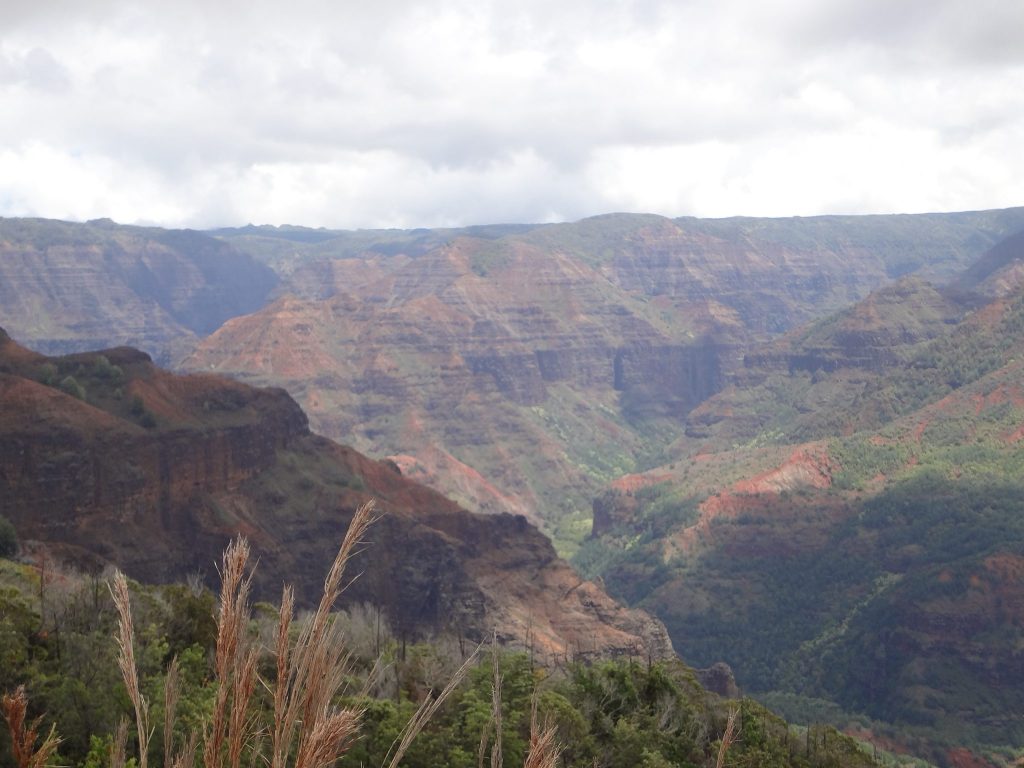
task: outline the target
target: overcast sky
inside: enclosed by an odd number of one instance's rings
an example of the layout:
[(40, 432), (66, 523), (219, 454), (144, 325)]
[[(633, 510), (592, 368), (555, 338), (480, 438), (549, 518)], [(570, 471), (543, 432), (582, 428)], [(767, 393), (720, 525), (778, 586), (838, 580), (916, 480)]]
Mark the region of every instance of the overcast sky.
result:
[(397, 0), (177, 0), (168, 3), (108, 0), (0, 0), (0, 217), (29, 215), (201, 227), (261, 223), (338, 227), (435, 226), (496, 222), (570, 220), (610, 211), (644, 211), (676, 216), (780, 215), (975, 209), (1024, 205), (1024, 2), (1020, 0), (638, 0), (634, 2), (441, 0), (424, 4)]

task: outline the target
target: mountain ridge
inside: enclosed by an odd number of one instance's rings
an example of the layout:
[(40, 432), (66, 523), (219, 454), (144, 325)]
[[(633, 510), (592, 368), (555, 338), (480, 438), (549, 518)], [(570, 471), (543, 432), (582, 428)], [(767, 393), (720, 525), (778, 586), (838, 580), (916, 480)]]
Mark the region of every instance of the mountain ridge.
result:
[(104, 219), (82, 224), (42, 219), (0, 219), (0, 324), (44, 351), (58, 354), (131, 343), (145, 348), (164, 364), (181, 355), (197, 338), (212, 331), (230, 317), (259, 308), (279, 281), (270, 269), (226, 243), (195, 231), (123, 226)]
[[(316, 430), (377, 456), (399, 457), (435, 487), (482, 511), (524, 511), (541, 524), (563, 553), (572, 553), (588, 531), (591, 498), (612, 478), (652, 466), (669, 449), (681, 419), (743, 369), (743, 355), (779, 333), (845, 305), (897, 275), (922, 269), (943, 275), (954, 275), (1012, 228), (1024, 228), (1024, 208), (1004, 211), (899, 217), (702, 220), (631, 214), (606, 215), (573, 223), (544, 225), (482, 239), (459, 232), (408, 244), (414, 232), (341, 233), (307, 247), (282, 238), (251, 251), (280, 269), (290, 297), (244, 318), (235, 318), (200, 343), (183, 364), (186, 369), (222, 371), (254, 382), (284, 385), (302, 402)], [(225, 237), (246, 248), (246, 237)]]
[[(594, 502), (594, 535), (575, 560), (585, 573), (602, 576), (615, 594), (660, 616), (694, 665), (722, 658), (735, 670), (738, 682), (794, 718), (807, 711), (800, 698), (837, 701), (847, 714), (839, 715), (943, 765), (957, 765), (957, 750), (967, 746), (994, 765), (1024, 741), (1018, 690), (1023, 669), (1014, 634), (1024, 621), (1018, 581), (1024, 549), (1018, 441), (1024, 430), (1021, 350), (1024, 346), (1024, 294), (1019, 286), (984, 305), (955, 303), (943, 291), (919, 282), (884, 288), (850, 309), (772, 343), (766, 352), (750, 356), (743, 377), (701, 407), (719, 417), (680, 441), (671, 462), (613, 483)], [(915, 307), (897, 300), (910, 295), (929, 298), (938, 311), (902, 322)], [(866, 336), (876, 344), (850, 347), (835, 342)], [(748, 414), (771, 414), (767, 419), (751, 420)]]
[(393, 464), (378, 462), (309, 432), (302, 409), (281, 389), (256, 389), (217, 376), (176, 376), (157, 369), (143, 352), (125, 348), (51, 358), (27, 351), (5, 336), (0, 341), (0, 484), (0, 513), (14, 523), (22, 540), (44, 543), (53, 554), (93, 567), (112, 561), (137, 578), (153, 582), (181, 579), (198, 570), (212, 577), (211, 565), (231, 535), (245, 534), (262, 558), (255, 589), (269, 598), (284, 580), (294, 584), (300, 604), (315, 599), (323, 572), (355, 507), (373, 496), (384, 513), (373, 529), (371, 548), (352, 563), (363, 575), (346, 591), (346, 603), (370, 602), (383, 607), (397, 630), (410, 638), (441, 631), (482, 641), (493, 629), (503, 642), (530, 648), (548, 663), (584, 656), (626, 654), (664, 658), (674, 655), (663, 628), (644, 613), (623, 609), (594, 584), (580, 579), (525, 518), (507, 515), (477, 516), (402, 476)]

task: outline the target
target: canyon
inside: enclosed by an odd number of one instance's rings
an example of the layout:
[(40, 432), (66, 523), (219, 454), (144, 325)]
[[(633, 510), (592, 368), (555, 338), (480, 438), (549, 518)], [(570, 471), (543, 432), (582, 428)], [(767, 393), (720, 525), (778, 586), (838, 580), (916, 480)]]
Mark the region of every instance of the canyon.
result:
[[(796, 720), (828, 715), (835, 724), (947, 766), (1023, 742), (1018, 691), (1024, 689), (1015, 631), (1024, 623), (1018, 582), (1024, 553), (1018, 442), (1024, 431), (1020, 360), (1024, 359), (1024, 208), (956, 214), (713, 220), (613, 214), (569, 224), (349, 232), (270, 226), (174, 234), (115, 225), (4, 221), (0, 274), (12, 280), (3, 318), (32, 318), (45, 305), (53, 318), (17, 326), (15, 337), (59, 357), (45, 358), (6, 341), (2, 387), (10, 431), (0, 462), (4, 514), (49, 552), (92, 568), (118, 561), (146, 580), (166, 580), (209, 567), (232, 531), (244, 531), (268, 556), (261, 587), (289, 578), (310, 590), (355, 504), (374, 495), (386, 510), (352, 600), (376, 601), (397, 617), (401, 633), (444, 632), (476, 639), (496, 624), (503, 639), (556, 660), (605, 653), (667, 655), (674, 646), (691, 665), (729, 664), (737, 683)], [(233, 293), (228, 267), (256, 276)], [(163, 534), (146, 553), (131, 544), (155, 530)], [(150, 359), (177, 362), (181, 376), (159, 371)], [(123, 347), (83, 354), (83, 348), (133, 343), (151, 354)], [(207, 270), (188, 265), (193, 251)]]
[(299, 240), (314, 233), (260, 228), (218, 232), (218, 237), (278, 268), (284, 286), (278, 299), (256, 313), (233, 319), (199, 343), (183, 363), (184, 369), (227, 373), (255, 383), (285, 386), (304, 407), (315, 430), (375, 456), (390, 456), (444, 493), (477, 510), (520, 512), (541, 526), (565, 555), (574, 552), (589, 530), (591, 499), (607, 481), (655, 465), (674, 441), (691, 411), (742, 373), (745, 353), (791, 328), (850, 304), (891, 279), (911, 273), (948, 279), (1024, 223), (1024, 211), (1008, 211), (916, 216), (701, 220), (622, 214), (519, 230), (335, 233), (315, 231), (316, 243)]
[(229, 374), (254, 384), (284, 386), (308, 414), (313, 430), (378, 458), (389, 457), (413, 475), (475, 511), (521, 514), (540, 526), (564, 555), (574, 553), (589, 531), (591, 499), (611, 480), (655, 465), (671, 454), (681, 428), (707, 430), (704, 402), (745, 374), (744, 357), (781, 334), (861, 299), (872, 290), (902, 275), (949, 280), (1001, 239), (1024, 226), (1024, 209), (955, 214), (710, 220), (616, 213), (566, 224), (485, 226), (448, 230), (373, 230), (354, 232), (254, 226), (203, 233), (120, 226), (106, 220), (80, 224), (32, 219), (0, 220), (0, 321), (17, 339), (46, 353), (64, 353), (128, 344), (145, 350), (160, 364), (176, 363), (186, 370)]
[(156, 584), (199, 574), (213, 582), (219, 553), (233, 536), (244, 533), (260, 560), (256, 583), (257, 597), (274, 600), (282, 582), (293, 583), (302, 606), (316, 599), (323, 574), (356, 507), (373, 497), (381, 511), (366, 547), (351, 565), (360, 575), (345, 592), (344, 605), (367, 603), (383, 609), (396, 633), (412, 639), (439, 634), (480, 642), (494, 632), (507, 646), (528, 648), (541, 663), (556, 664), (591, 656), (626, 655), (665, 659), (675, 655), (662, 625), (642, 612), (624, 608), (558, 558), (549, 542), (520, 515), (476, 515), (403, 476), (393, 463), (376, 461), (312, 433), (300, 408), (282, 389), (257, 389), (213, 375), (176, 376), (157, 368), (146, 354), (127, 347), (51, 358), (30, 351), (0, 333), (0, 513), (14, 524), (26, 552), (93, 571), (114, 563), (135, 578)]
[(827, 700), (842, 708), (832, 717), (902, 743), (903, 747), (942, 765), (952, 765), (965, 743), (978, 751), (1022, 740), (1019, 695), (1024, 673), (1015, 637), (1024, 620), (1017, 571), (1023, 552), (1019, 440), (1024, 431), (1024, 392), (1020, 383), (1024, 337), (1024, 288), (1018, 276), (1024, 259), (1024, 238), (1012, 235), (943, 286), (908, 277), (880, 289), (848, 309), (794, 331), (750, 353), (728, 386), (692, 411), (667, 463), (611, 482), (595, 501), (593, 534), (575, 560), (584, 573), (601, 576), (613, 593), (663, 618), (675, 643), (694, 665), (724, 659), (736, 673), (738, 683), (793, 718), (805, 717)]

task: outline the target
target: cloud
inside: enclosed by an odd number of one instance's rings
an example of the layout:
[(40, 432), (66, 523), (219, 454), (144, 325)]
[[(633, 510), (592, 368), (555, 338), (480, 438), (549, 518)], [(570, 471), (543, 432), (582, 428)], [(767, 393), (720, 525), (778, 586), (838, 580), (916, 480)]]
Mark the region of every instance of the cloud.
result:
[(146, 3), (0, 0), (0, 94), (7, 118), (0, 123), (0, 215), (39, 215), (199, 226), (257, 222), (342, 226), (418, 226), (573, 218), (614, 210), (645, 210), (673, 215), (796, 214), (993, 207), (1024, 203), (1024, 161), (1016, 150), (1024, 133), (1024, 58), (1013, 34), (1024, 26), (1024, 5), (994, 1), (775, 0), (769, 3), (566, 0), (560, 3), (434, 2), (329, 3), (324, 0)]
[(1012, 63), (1024, 63), (1024, 48), (1019, 44), (1020, 32), (1024, 27), (1024, 4), (999, 0), (902, 0), (896, 4), (889, 0), (838, 0), (830, 3), (807, 2), (792, 18), (789, 30), (799, 44), (828, 48), (849, 45), (875, 49), (891, 59), (924, 67), (964, 66), (968, 67), (997, 68)]
[(0, 83), (8, 85), (22, 84), (32, 89), (48, 92), (61, 93), (66, 91), (70, 81), (68, 72), (54, 57), (48, 50), (39, 47), (28, 50), (25, 54), (0, 58)]

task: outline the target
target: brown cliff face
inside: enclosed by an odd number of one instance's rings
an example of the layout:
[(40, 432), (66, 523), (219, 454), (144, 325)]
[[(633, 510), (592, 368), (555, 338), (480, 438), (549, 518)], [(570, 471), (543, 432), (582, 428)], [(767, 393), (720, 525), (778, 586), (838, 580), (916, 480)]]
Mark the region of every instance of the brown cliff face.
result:
[(890, 372), (908, 364), (914, 354), (928, 342), (946, 336), (968, 312), (966, 304), (921, 279), (908, 276), (875, 291), (852, 307), (828, 318), (796, 330), (745, 355), (742, 368), (735, 369), (727, 386), (689, 413), (686, 430), (692, 450), (697, 446), (720, 448), (757, 439), (759, 435), (787, 434), (798, 439), (811, 439), (856, 429), (855, 419), (842, 420), (841, 412), (854, 417), (849, 408), (835, 409), (835, 403), (848, 404)]
[[(626, 418), (678, 418), (720, 385), (724, 344), (693, 336), (692, 326), (674, 326), (665, 308), (619, 290), (587, 264), (519, 243), (495, 244), (463, 239), (426, 254), (369, 283), (360, 283), (359, 295), (339, 294), (323, 301), (284, 297), (260, 313), (230, 321), (184, 362), (189, 369), (230, 372), (284, 385), (303, 403), (317, 431), (373, 454), (400, 456), (407, 467), (422, 467), (422, 479), (481, 511), (526, 511), (531, 518), (553, 524), (568, 514), (585, 519), (594, 482), (628, 467), (644, 438)], [(729, 329), (708, 314), (703, 325)]]
[[(641, 469), (673, 440), (690, 411), (744, 372), (743, 355), (757, 343), (854, 301), (894, 277), (917, 270), (941, 276), (954, 273), (1007, 232), (1024, 225), (1024, 209), (1011, 211), (928, 216), (702, 220), (619, 214), (480, 237), (433, 232), (315, 233), (316, 245), (297, 243), (293, 231), (225, 234), (228, 240), (287, 267), (287, 288), (296, 294), (249, 317), (233, 320), (201, 344), (185, 364), (188, 369), (224, 372), (287, 387), (305, 408), (315, 430), (377, 456), (399, 456), (428, 483), (477, 510), (527, 511), (569, 553), (586, 533), (591, 498), (610, 478)], [(882, 338), (842, 341), (880, 346)]]
[(505, 515), (479, 517), (402, 476), (393, 463), (377, 462), (308, 432), (304, 414), (284, 391), (256, 389), (211, 375), (178, 377), (155, 368), (146, 355), (126, 348), (50, 359), (25, 350), (4, 336), (0, 343), (0, 514), (13, 521), (22, 540), (39, 542), (82, 564), (114, 562), (136, 578), (153, 581), (181, 579), (197, 571), (213, 578), (213, 566), (228, 539), (239, 532), (249, 537), (260, 558), (259, 596), (275, 600), (282, 581), (292, 582), (302, 600), (315, 599), (325, 565), (331, 560), (354, 508), (373, 496), (384, 515), (373, 527), (368, 548), (354, 565), (363, 574), (346, 593), (347, 601), (380, 604), (405, 637), (446, 630), (471, 639), (483, 639), (495, 628), (503, 641), (534, 649), (539, 657), (553, 662), (573, 655), (629, 653), (662, 657), (672, 653), (663, 627), (642, 612), (624, 609), (593, 584), (581, 580), (525, 518)]
[(18, 338), (51, 355), (128, 343), (143, 348), (166, 362), (232, 316), (260, 308), (278, 280), (269, 269), (229, 245), (197, 232), (119, 226), (107, 221), (78, 224), (38, 219), (0, 219), (0, 323)]

